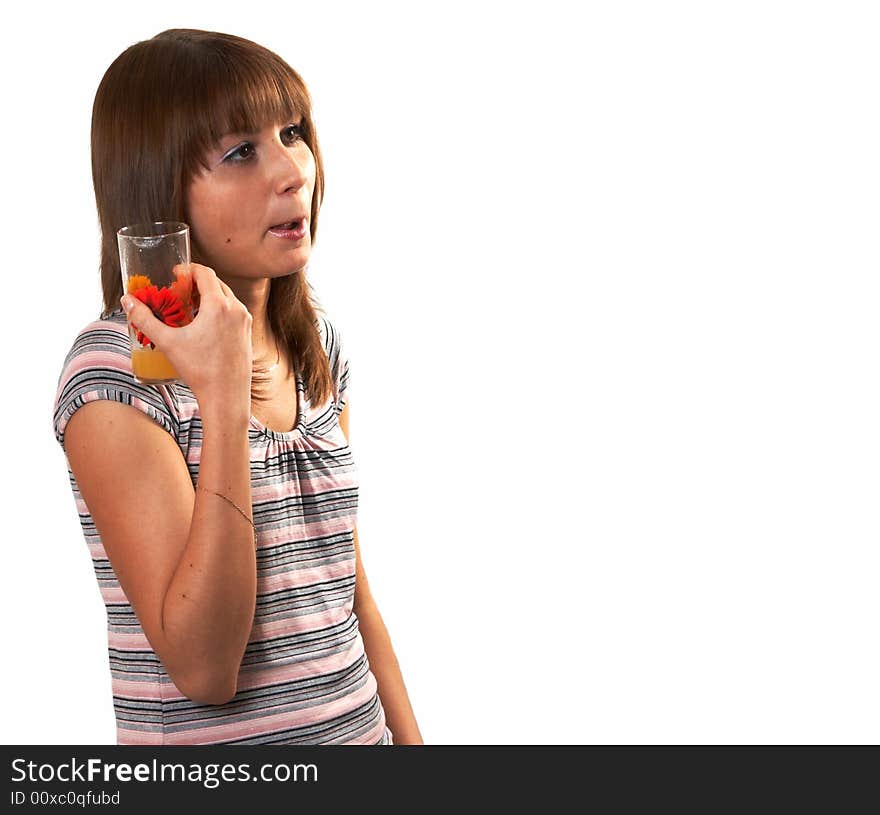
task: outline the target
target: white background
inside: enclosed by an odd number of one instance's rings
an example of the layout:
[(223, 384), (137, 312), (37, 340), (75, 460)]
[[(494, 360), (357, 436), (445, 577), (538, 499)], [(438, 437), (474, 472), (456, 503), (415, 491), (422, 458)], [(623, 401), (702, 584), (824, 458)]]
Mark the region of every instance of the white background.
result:
[(344, 336), (351, 363), (352, 444), (361, 475), (359, 535), (366, 568), (427, 743), (875, 743), (880, 733), (878, 609), (878, 217), (880, 213), (880, 28), (869, 3), (817, 2), (266, 3), (152, 2), (144, 6), (13, 4), (4, 21), (3, 200), (5, 397), (2, 401), (4, 501), (2, 734), (4, 744), (115, 744), (104, 612), (50, 416), (58, 377), (71, 341), (100, 311), (97, 222), (90, 176), (89, 131), (93, 95), (106, 67), (127, 46), (173, 26), (237, 33), (272, 48), (301, 73), (312, 93), (328, 179), (310, 279)]

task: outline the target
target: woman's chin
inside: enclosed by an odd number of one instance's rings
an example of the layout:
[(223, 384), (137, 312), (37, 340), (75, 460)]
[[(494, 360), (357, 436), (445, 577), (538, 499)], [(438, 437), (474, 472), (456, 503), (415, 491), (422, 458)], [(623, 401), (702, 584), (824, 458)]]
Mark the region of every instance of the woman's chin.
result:
[(273, 270), (270, 274), (266, 275), (271, 278), (280, 278), (289, 277), (303, 272), (305, 268), (304, 264), (299, 264), (294, 267), (289, 266), (278, 270)]

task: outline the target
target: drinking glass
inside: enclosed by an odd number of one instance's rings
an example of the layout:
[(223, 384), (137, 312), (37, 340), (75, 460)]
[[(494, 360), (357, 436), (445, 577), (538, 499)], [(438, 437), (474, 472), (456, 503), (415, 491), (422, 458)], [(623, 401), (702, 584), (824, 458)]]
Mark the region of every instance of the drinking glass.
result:
[[(150, 308), (157, 319), (170, 326), (179, 327), (190, 323), (197, 313), (197, 305), (193, 301), (193, 289), (190, 265), (190, 245), (188, 224), (169, 220), (125, 226), (117, 231), (117, 235), (124, 292), (143, 302)], [(129, 322), (132, 368), (136, 381), (146, 384), (167, 384), (181, 381), (178, 373), (166, 355), (158, 350), (148, 336)]]

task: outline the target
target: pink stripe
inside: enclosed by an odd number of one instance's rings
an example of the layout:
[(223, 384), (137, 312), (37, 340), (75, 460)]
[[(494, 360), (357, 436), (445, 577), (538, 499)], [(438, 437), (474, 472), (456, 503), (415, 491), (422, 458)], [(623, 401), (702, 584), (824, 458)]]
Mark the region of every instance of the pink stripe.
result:
[(283, 588), (296, 587), (306, 587), (329, 580), (355, 575), (355, 560), (351, 559), (309, 568), (300, 568), (287, 566), (292, 570), (278, 574), (261, 577), (258, 584), (258, 595), (275, 591)]
[(297, 634), (321, 629), (342, 624), (348, 619), (351, 610), (344, 606), (336, 608), (325, 609), (313, 614), (303, 615), (271, 622), (263, 622), (255, 623), (251, 631), (249, 642), (257, 642), (274, 637), (290, 634)]
[[(376, 686), (372, 674), (368, 674), (367, 681), (357, 692), (324, 704), (297, 710), (291, 710), (280, 714), (226, 724), (217, 724), (217, 719), (212, 720), (213, 724), (208, 727), (166, 734), (165, 744), (200, 744), (241, 738), (247, 736), (270, 733), (274, 731), (318, 723), (340, 716), (371, 701), (376, 692)], [(378, 740), (384, 731), (384, 712), (374, 727), (354, 743), (367, 743)]]
[[(215, 738), (205, 742), (185, 740), (175, 737), (163, 738), (163, 734), (159, 732), (145, 732), (126, 729), (117, 725), (117, 744), (124, 745), (191, 744), (195, 744), (216, 742)], [(360, 737), (348, 743), (353, 745), (374, 744), (381, 738), (386, 728), (386, 720), (383, 710), (380, 719), (375, 726)], [(259, 735), (270, 732), (261, 728), (253, 727), (249, 728), (240, 728), (240, 735)], [(264, 723), (268, 720), (253, 720), (254, 725), (257, 722)], [(394, 744), (390, 736), (388, 744)], [(213, 729), (207, 732), (214, 734)]]
[[(352, 489), (358, 485), (357, 477), (351, 473), (335, 473), (328, 475), (323, 473), (319, 476), (313, 475), (308, 479), (304, 479), (302, 484), (303, 488), (301, 493), (295, 489), (295, 485), (281, 485), (275, 484), (252, 487), (252, 501), (257, 504), (291, 498), (298, 499), (300, 495), (311, 497), (342, 489)], [(336, 449), (331, 445), (328, 449)], [(325, 522), (333, 519), (324, 519)]]
[(162, 732), (145, 732), (129, 730), (117, 725), (117, 745), (151, 745), (164, 744)]
[(113, 694), (117, 696), (129, 697), (141, 699), (149, 699), (158, 701), (161, 697), (161, 686), (159, 682), (154, 680), (146, 681), (135, 681), (125, 680), (113, 677), (111, 682)]
[(259, 530), (259, 548), (281, 544), (294, 540), (298, 542), (311, 538), (319, 538), (342, 534), (351, 531), (351, 519), (344, 517), (339, 518), (327, 518), (299, 525), (288, 525), (277, 529), (267, 530)]
[(108, 630), (108, 646), (114, 648), (126, 651), (153, 651), (149, 641), (143, 632), (127, 633)]
[(122, 586), (115, 586), (102, 584), (101, 589), (101, 593), (102, 597), (106, 603), (111, 603), (116, 604), (129, 602), (128, 600), (121, 587)]

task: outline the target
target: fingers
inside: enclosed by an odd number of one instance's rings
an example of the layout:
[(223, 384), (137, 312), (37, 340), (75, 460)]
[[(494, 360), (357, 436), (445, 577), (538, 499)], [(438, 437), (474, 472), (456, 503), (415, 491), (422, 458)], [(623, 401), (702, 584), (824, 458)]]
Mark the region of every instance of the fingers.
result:
[(195, 284), (202, 298), (212, 293), (219, 295), (223, 293), (219, 279), (212, 268), (196, 263), (191, 263), (191, 270)]
[(138, 341), (143, 345), (147, 345), (151, 342), (158, 347), (164, 346), (168, 331), (175, 330), (156, 318), (151, 309), (135, 296), (129, 294), (121, 297), (121, 303), (127, 315), (129, 321), (137, 332)]
[(217, 276), (212, 268), (196, 263), (192, 263), (191, 266), (197, 289), (201, 295), (209, 291), (224, 295), (225, 297), (234, 299), (235, 295), (227, 284)]
[[(162, 346), (169, 339), (168, 330), (174, 330), (173, 326), (168, 326), (155, 316), (152, 310), (135, 296), (129, 294), (120, 299), (131, 324), (136, 331), (138, 340), (143, 346), (151, 342), (157, 346)], [(202, 301), (208, 296), (220, 297), (238, 302), (231, 288), (217, 276), (212, 268), (196, 263), (190, 263), (190, 271), (194, 285), (192, 297), (195, 308), (199, 309)], [(178, 264), (173, 270), (178, 280), (185, 270), (185, 264)]]

